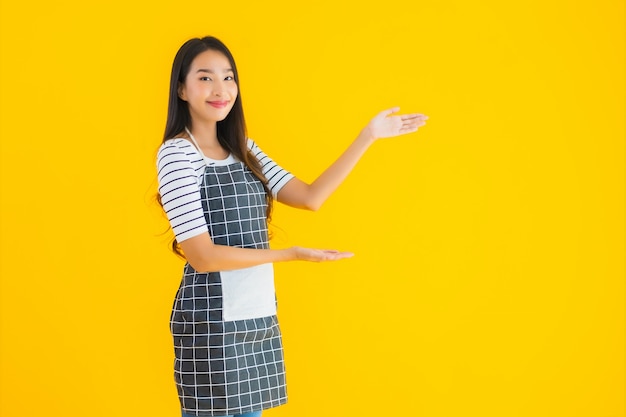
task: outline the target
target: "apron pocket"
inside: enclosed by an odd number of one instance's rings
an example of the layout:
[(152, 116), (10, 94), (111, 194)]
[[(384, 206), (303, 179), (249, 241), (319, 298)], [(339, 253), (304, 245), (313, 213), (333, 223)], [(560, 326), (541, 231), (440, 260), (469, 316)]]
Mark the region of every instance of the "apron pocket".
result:
[(223, 317), (224, 321), (230, 321), (251, 319), (263, 317), (272, 316), (276, 314), (276, 307), (274, 281), (273, 266), (272, 262), (252, 267), (229, 271), (220, 271), (222, 287), (223, 307)]

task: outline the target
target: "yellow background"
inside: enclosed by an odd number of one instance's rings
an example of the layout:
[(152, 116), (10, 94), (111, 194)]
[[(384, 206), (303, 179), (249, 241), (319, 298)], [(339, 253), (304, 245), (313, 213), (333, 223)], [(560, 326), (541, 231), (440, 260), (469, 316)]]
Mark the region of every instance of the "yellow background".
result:
[(345, 147), (375, 113), (392, 105), (431, 116), (419, 133), (377, 143), (319, 213), (276, 208), (273, 246), (305, 245), (355, 251), (355, 258), (331, 264), (292, 263), (276, 265), (280, 316), (286, 349), (290, 402), (265, 416), (339, 416), (624, 417), (624, 1), (614, 1), (402, 1), (373, 3), (250, 1), (227, 2), (37, 1), (0, 0), (0, 170), (1, 281), (0, 412), (1, 416), (177, 416), (179, 412), (172, 373), (173, 352), (168, 325), (170, 308), (180, 278), (182, 263), (168, 251), (167, 223), (152, 199), (155, 189), (154, 157), (164, 129), (169, 73), (175, 52), (187, 38), (209, 34), (220, 37), (232, 50), (238, 62), (249, 133), (273, 158), (304, 180), (313, 180)]

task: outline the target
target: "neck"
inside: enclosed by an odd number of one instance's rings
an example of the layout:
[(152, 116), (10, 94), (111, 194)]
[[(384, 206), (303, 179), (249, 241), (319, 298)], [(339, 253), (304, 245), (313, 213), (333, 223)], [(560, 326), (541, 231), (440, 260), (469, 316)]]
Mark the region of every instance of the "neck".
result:
[(192, 121), (191, 126), (189, 126), (189, 129), (200, 146), (204, 146), (209, 147), (220, 146), (217, 138), (217, 131), (216, 122), (208, 122), (200, 123)]

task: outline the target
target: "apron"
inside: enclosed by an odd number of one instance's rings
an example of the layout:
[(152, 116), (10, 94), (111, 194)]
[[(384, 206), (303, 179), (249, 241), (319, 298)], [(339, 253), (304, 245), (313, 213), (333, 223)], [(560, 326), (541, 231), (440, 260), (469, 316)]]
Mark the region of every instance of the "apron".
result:
[[(170, 324), (175, 350), (174, 375), (181, 406), (185, 413), (200, 416), (221, 416), (246, 413), (278, 406), (287, 402), (281, 334), (277, 320), (272, 264), (233, 271), (199, 273), (186, 263), (182, 281), (175, 298)], [(236, 162), (225, 166), (206, 166), (200, 190), (202, 204), (212, 240), (216, 244), (248, 248), (269, 249), (266, 213), (266, 193), (261, 183), (242, 162)]]

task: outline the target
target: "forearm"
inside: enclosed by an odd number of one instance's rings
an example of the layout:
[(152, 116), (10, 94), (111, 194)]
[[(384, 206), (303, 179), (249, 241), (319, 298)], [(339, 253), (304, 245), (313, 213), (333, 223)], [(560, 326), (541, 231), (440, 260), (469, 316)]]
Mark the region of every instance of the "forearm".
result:
[(333, 250), (323, 250), (300, 247), (296, 246), (285, 249), (259, 249), (234, 247), (214, 244), (207, 232), (184, 241), (180, 243), (186, 258), (190, 265), (198, 272), (208, 272), (241, 269), (268, 263), (291, 261), (299, 260), (304, 261), (320, 262), (337, 260), (353, 256), (351, 252), (341, 252)]
[(294, 248), (284, 249), (259, 249), (234, 247), (214, 244), (207, 233), (181, 242), (181, 247), (187, 260), (194, 269), (199, 272), (204, 272), (230, 270), (246, 268), (267, 263), (290, 261), (298, 259), (297, 254)]
[(400, 109), (397, 107), (381, 112), (373, 118), (341, 156), (314, 181), (309, 185), (295, 178), (289, 181), (278, 193), (278, 201), (297, 208), (303, 208), (316, 211), (323, 204), (345, 179), (371, 144), (377, 139), (392, 137), (414, 132), (426, 122), (427, 116), (421, 114), (391, 115)]
[(341, 155), (310, 184), (307, 184), (297, 179), (291, 181), (278, 193), (278, 200), (283, 203), (294, 207), (317, 211), (323, 204), (333, 193), (346, 178), (353, 169), (363, 155), (375, 140), (371, 137), (365, 128)]
[(363, 155), (375, 140), (367, 134), (365, 129), (357, 137), (335, 162), (328, 167), (317, 179), (310, 184), (310, 199), (313, 206), (319, 208), (332, 194), (347, 177), (354, 168)]
[(297, 259), (295, 252), (293, 248), (283, 249), (262, 249), (242, 248), (219, 245), (214, 245), (211, 249), (211, 255), (207, 257), (205, 271), (215, 271), (239, 269), (260, 265), (261, 264), (279, 262), (292, 261)]

